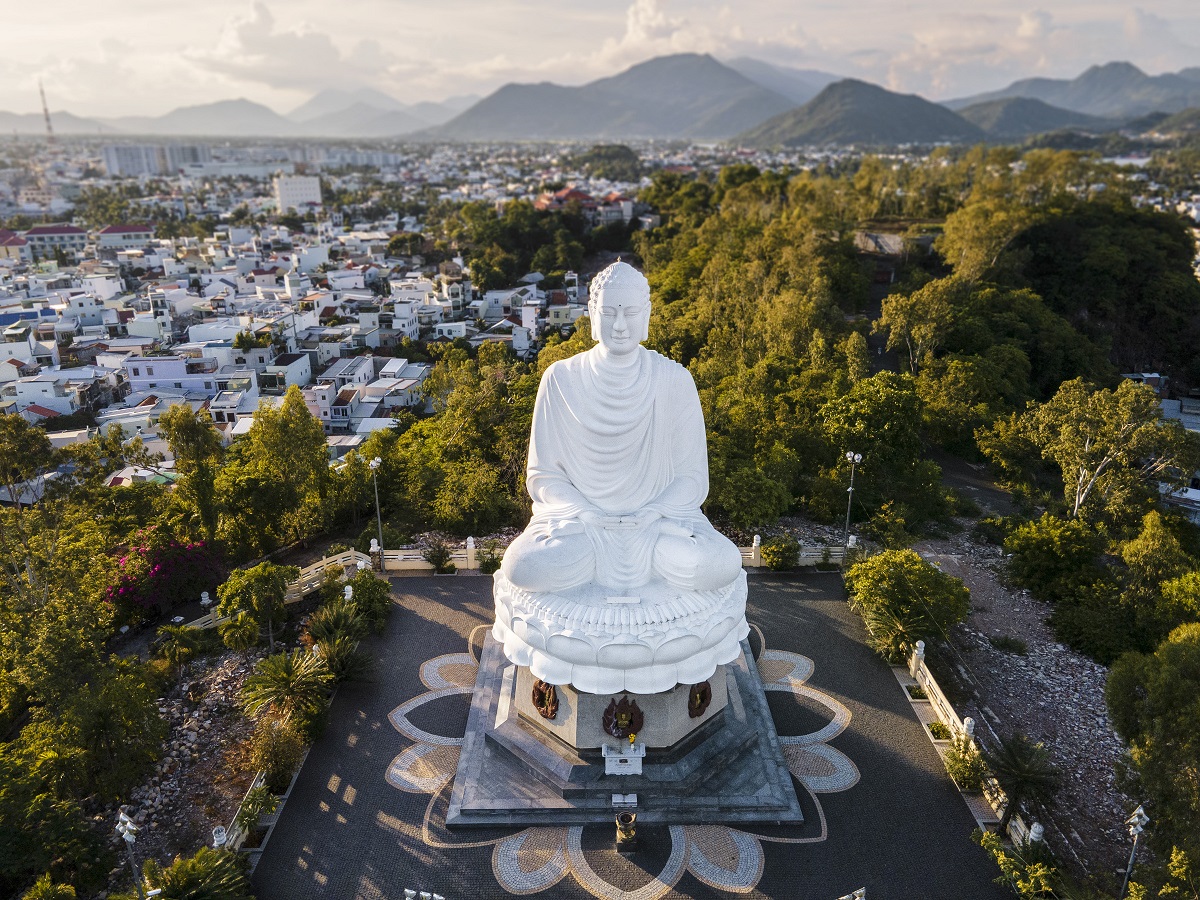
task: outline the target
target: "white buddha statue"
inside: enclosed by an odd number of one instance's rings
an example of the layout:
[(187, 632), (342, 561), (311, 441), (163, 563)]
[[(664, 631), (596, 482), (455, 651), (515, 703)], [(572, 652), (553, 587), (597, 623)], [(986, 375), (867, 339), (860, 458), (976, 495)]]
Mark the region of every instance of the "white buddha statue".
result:
[(592, 280), (589, 309), (595, 348), (549, 366), (543, 377), (535, 403), (527, 470), (527, 487), (534, 504), (530, 525), (505, 553), (503, 569), (511, 584), (530, 590), (561, 591), (592, 581), (613, 589), (635, 589), (657, 576), (672, 585), (691, 590), (709, 590), (728, 585), (742, 569), (740, 551), (712, 527), (700, 509), (709, 488), (704, 420), (692, 376), (683, 366), (639, 345), (647, 336), (650, 307), (648, 282), (635, 268), (618, 261)]
[[(551, 365), (543, 375), (534, 410), (527, 471), (533, 514), (528, 528), (509, 546), (496, 579), (497, 624), (494, 631), (511, 659), (553, 684), (571, 682), (583, 689), (663, 690), (732, 660), (745, 633), (745, 584), (739, 549), (714, 529), (700, 509), (709, 488), (704, 420), (694, 382), (685, 367), (639, 345), (647, 336), (650, 312), (649, 285), (630, 265), (618, 261), (592, 280), (589, 307), (595, 348)], [(600, 677), (595, 670), (576, 679), (583, 669), (652, 669), (656, 664), (679, 668), (659, 652), (660, 645), (690, 633), (693, 638), (721, 620), (724, 646), (700, 666), (640, 679)], [(606, 630), (619, 644), (646, 644), (648, 656), (628, 646), (616, 662), (602, 654)], [(625, 598), (632, 604), (626, 619), (595, 607)], [(577, 644), (586, 640), (597, 652), (593, 654)]]

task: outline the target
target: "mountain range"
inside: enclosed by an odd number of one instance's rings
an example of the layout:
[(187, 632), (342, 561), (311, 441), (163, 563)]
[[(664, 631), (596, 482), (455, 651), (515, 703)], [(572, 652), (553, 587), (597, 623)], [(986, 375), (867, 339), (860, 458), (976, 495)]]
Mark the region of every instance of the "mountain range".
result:
[(1173, 113), (1187, 108), (1200, 106), (1200, 66), (1151, 77), (1129, 62), (1112, 62), (1107, 64), (1091, 67), (1075, 79), (1032, 78), (1017, 81), (1001, 90), (948, 101), (943, 105), (956, 110), (987, 101), (1016, 97), (1039, 100), (1050, 105), (1084, 114), (1127, 119), (1157, 111)]
[[(998, 91), (937, 103), (821, 71), (780, 66), (745, 57), (722, 62), (708, 55), (685, 53), (646, 60), (618, 74), (582, 85), (506, 84), (486, 97), (462, 96), (441, 102), (405, 103), (375, 88), (323, 91), (284, 115), (246, 98), (185, 107), (154, 117), (82, 118), (66, 112), (52, 113), (55, 131), (62, 134), (327, 138), (392, 138), (472, 141), (673, 139), (706, 141), (737, 140), (750, 146), (857, 144), (863, 145), (1022, 140), (1034, 134), (1063, 130), (1185, 133), (1195, 130), (1200, 111), (1200, 66), (1153, 77), (1124, 61), (1091, 67), (1075, 79), (1024, 78)], [(0, 113), (0, 132), (44, 133), (41, 115)]]
[(433, 140), (578, 140), (644, 138), (716, 140), (728, 138), (794, 106), (794, 101), (706, 55), (678, 54), (642, 62), (617, 75), (572, 88), (546, 82), (535, 84), (507, 84), (443, 125), (419, 133), (416, 137)]

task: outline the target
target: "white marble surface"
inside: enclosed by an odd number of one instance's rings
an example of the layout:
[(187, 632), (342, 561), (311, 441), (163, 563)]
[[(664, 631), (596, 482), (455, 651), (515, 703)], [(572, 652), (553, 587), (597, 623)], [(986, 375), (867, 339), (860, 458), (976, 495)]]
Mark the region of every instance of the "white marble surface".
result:
[(646, 337), (650, 312), (649, 289), (643, 275), (619, 261), (593, 279), (589, 308), (596, 348), (549, 366), (541, 381), (534, 411), (526, 478), (534, 509), (529, 527), (507, 550), (495, 583), (497, 618), (493, 631), (511, 662), (530, 667), (541, 680), (593, 692), (653, 693), (707, 679), (717, 666), (735, 659), (745, 634), (745, 583), (739, 550), (712, 527), (700, 509), (709, 489), (703, 416), (693, 380), (685, 367), (639, 345)]

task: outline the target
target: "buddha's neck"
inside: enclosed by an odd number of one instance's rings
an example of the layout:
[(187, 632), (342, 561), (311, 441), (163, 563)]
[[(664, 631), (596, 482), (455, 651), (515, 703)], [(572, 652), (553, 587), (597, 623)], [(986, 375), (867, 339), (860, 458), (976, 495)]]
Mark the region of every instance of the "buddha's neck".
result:
[(633, 352), (619, 354), (610, 352), (602, 345), (597, 345), (598, 353), (598, 360), (602, 368), (609, 371), (619, 372), (623, 374), (632, 372), (639, 368), (639, 354), (636, 348)]

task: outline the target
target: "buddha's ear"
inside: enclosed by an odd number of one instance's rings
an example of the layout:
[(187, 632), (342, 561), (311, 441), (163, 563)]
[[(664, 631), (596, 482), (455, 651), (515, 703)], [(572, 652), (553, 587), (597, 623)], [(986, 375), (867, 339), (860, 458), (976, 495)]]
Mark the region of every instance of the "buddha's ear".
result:
[(649, 320), (652, 311), (648, 303), (645, 310), (639, 317), (639, 323), (638, 342), (642, 343), (648, 340), (649, 334)]
[(600, 326), (600, 318), (593, 301), (589, 300), (588, 305), (588, 311), (590, 324), (591, 336), (592, 340), (599, 342), (601, 337)]

